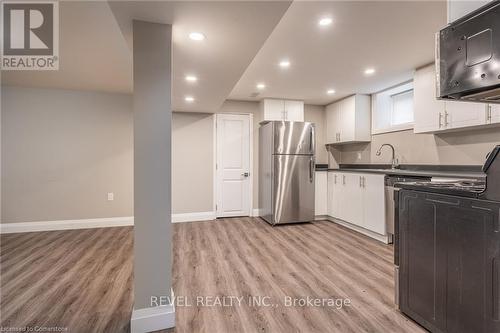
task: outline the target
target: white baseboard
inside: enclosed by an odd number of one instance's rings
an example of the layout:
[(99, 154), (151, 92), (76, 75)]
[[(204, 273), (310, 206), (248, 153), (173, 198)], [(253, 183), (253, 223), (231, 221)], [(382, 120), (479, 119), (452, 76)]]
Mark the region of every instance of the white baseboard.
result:
[(131, 316), (130, 327), (131, 333), (144, 333), (157, 331), (175, 327), (175, 306), (173, 301), (175, 298), (172, 290), (171, 295), (172, 304), (140, 309), (134, 309)]
[(216, 218), (216, 212), (212, 211), (208, 212), (200, 212), (190, 213), (172, 214), (172, 223), (187, 222), (202, 221), (206, 221), (215, 220)]
[[(16, 223), (0, 223), (0, 234), (32, 232), (79, 229), (98, 228), (109, 227), (130, 226), (134, 226), (134, 219), (133, 215), (128, 217), (97, 218), (89, 219), (61, 220), (49, 221), (20, 222)], [(172, 223), (198, 221), (204, 221), (215, 220), (216, 216), (215, 212), (197, 212), (193, 213), (172, 214)]]
[(133, 226), (134, 222), (133, 217), (114, 217), (110, 218), (101, 218), (87, 219), (67, 220), (45, 221), (10, 223), (0, 223), (0, 234), (27, 232), (49, 231), (58, 230), (85, 229), (90, 228), (114, 227), (125, 226)]
[(252, 216), (257, 217), (261, 215), (260, 212), (261, 210), (258, 208), (254, 208), (252, 211)]
[(352, 224), (329, 216), (327, 216), (326, 219), (327, 220), (341, 225), (358, 232), (369, 237), (389, 245), (391, 238), (389, 235), (382, 235)]

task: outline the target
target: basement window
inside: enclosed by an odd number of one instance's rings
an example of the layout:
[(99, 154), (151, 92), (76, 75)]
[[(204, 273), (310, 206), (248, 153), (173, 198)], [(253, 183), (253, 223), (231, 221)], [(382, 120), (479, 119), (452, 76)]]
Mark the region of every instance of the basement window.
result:
[(397, 86), (372, 95), (372, 133), (377, 134), (412, 129), (414, 121), (413, 100), (413, 82), (407, 82)]

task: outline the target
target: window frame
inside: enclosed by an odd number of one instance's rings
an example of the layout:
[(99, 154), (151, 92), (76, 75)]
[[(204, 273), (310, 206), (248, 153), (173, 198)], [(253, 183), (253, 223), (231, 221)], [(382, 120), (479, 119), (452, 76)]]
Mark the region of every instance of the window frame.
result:
[[(371, 95), (372, 106), (371, 104), (371, 119), (372, 117), (371, 125), (372, 135), (402, 131), (414, 129), (414, 121), (394, 126), (392, 125), (382, 128), (376, 128), (376, 124), (378, 119), (380, 119), (380, 113), (377, 118), (377, 112), (381, 112), (377, 110), (378, 104), (377, 101), (377, 97), (380, 98), (384, 96), (391, 98), (393, 96), (406, 93), (410, 91), (414, 91), (414, 87), (413, 80), (409, 80), (395, 86), (383, 90)], [(391, 101), (389, 116), (390, 117), (389, 122), (392, 123), (393, 115), (393, 105)], [(414, 108), (413, 110), (413, 120), (414, 118)]]

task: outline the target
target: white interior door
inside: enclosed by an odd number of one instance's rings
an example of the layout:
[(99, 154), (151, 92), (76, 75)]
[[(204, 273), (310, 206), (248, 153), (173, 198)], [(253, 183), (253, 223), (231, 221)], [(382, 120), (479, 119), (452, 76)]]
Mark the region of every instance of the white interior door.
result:
[(217, 148), (216, 181), (216, 191), (217, 195), (216, 206), (216, 211), (217, 217), (246, 216), (250, 216), (251, 188), (250, 147), (250, 115), (242, 115), (217, 114), (216, 119), (216, 143)]

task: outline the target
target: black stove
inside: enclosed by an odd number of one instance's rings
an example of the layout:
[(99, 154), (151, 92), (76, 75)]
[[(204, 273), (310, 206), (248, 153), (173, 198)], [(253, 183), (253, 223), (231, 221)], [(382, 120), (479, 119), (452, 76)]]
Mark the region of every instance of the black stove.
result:
[(419, 190), (428, 192), (474, 198), (479, 198), (486, 188), (486, 181), (483, 179), (462, 179), (464, 180), (444, 181), (436, 181), (428, 180), (424, 181), (408, 182), (401, 184), (396, 184), (396, 186), (408, 189)]
[(396, 184), (400, 189), (394, 194), (395, 216), (395, 246), (394, 250), (396, 286), (396, 298), (399, 310), (433, 333), (500, 333), (500, 144), (490, 152), (482, 169), (485, 174), (485, 178), (443, 181), (418, 180)]
[(429, 192), (441, 194), (495, 201), (500, 201), (500, 144), (489, 153), (483, 166), (482, 170), (485, 174), (485, 178), (481, 179), (469, 179), (446, 181), (434, 181), (430, 180), (410, 182), (400, 183), (396, 183), (395, 187), (405, 189)]

